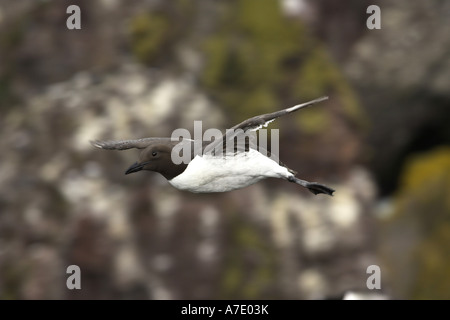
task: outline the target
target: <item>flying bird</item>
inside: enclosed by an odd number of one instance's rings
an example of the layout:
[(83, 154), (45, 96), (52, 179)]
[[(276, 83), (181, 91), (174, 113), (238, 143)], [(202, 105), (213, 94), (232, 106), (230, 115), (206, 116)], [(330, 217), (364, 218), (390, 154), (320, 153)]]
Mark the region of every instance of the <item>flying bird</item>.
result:
[[(163, 175), (171, 185), (178, 189), (198, 193), (225, 192), (246, 187), (266, 178), (281, 178), (306, 188), (314, 194), (326, 194), (332, 196), (335, 190), (322, 184), (302, 180), (296, 177), (296, 172), (270, 156), (264, 149), (256, 146), (251, 139), (245, 139), (242, 145), (234, 145), (234, 140), (251, 131), (256, 131), (280, 117), (328, 99), (328, 97), (323, 97), (282, 110), (271, 113), (256, 116), (237, 124), (220, 137), (212, 142), (187, 139), (180, 139), (153, 137), (132, 140), (112, 141), (90, 141), (92, 145), (98, 148), (108, 150), (125, 150), (133, 148), (142, 150), (137, 161), (126, 170), (125, 175), (145, 170), (157, 172)], [(188, 161), (180, 161), (174, 158), (181, 151), (191, 153)], [(232, 144), (232, 149), (228, 148)]]

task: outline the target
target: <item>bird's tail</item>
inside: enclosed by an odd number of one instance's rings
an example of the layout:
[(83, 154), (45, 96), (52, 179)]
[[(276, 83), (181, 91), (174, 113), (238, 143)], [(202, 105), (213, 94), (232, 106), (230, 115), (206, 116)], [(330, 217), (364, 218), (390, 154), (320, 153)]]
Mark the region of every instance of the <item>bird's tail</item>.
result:
[(310, 182), (296, 178), (295, 176), (292, 176), (288, 178), (288, 181), (297, 183), (298, 184), (306, 188), (311, 192), (316, 195), (321, 193), (326, 194), (332, 197), (335, 190), (331, 188), (321, 184), (314, 182)]

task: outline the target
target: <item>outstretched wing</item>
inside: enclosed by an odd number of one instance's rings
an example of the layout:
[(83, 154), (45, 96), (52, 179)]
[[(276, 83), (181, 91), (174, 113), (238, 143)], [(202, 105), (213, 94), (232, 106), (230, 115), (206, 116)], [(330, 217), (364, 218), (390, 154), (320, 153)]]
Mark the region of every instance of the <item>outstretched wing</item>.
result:
[[(248, 131), (256, 131), (263, 127), (265, 127), (274, 120), (286, 114), (294, 112), (298, 110), (328, 99), (329, 97), (325, 96), (320, 98), (282, 110), (271, 113), (256, 116), (246, 120), (234, 126), (224, 134), (222, 139), (219, 139), (205, 149), (205, 152), (219, 153), (218, 152), (222, 146), (225, 154), (227, 144), (233, 144), (234, 138), (244, 135), (248, 135)], [(250, 139), (253, 137), (249, 135), (249, 140), (244, 140), (247, 141), (241, 145), (243, 146), (234, 146), (234, 151), (246, 151), (249, 147), (256, 148), (254, 139)], [(211, 151), (215, 150), (215, 152)]]
[(242, 129), (243, 131), (252, 130), (257, 130), (264, 126), (265, 128), (269, 123), (282, 116), (296, 111), (302, 108), (304, 108), (328, 99), (329, 97), (325, 96), (320, 98), (282, 110), (271, 113), (256, 116), (246, 120), (232, 127), (232, 129)]
[[(206, 152), (211, 152), (219, 148), (223, 147), (223, 152), (226, 152), (225, 146), (233, 142), (236, 137), (246, 133), (247, 130), (255, 131), (284, 115), (291, 113), (314, 104), (329, 99), (326, 96), (301, 104), (282, 110), (271, 113), (256, 116), (246, 120), (234, 126), (223, 135), (222, 138), (208, 145), (203, 151)], [(112, 141), (101, 141), (97, 140), (89, 142), (95, 147), (108, 150), (125, 150), (133, 148), (143, 149), (154, 143), (165, 143), (168, 141), (175, 142), (169, 138), (162, 138), (153, 137), (149, 138), (146, 138), (130, 140)], [(244, 140), (245, 141), (242, 146), (243, 150), (247, 150), (252, 145), (252, 141)], [(193, 141), (189, 139), (185, 140), (189, 142)], [(203, 143), (203, 148), (205, 148), (205, 143)]]
[(150, 145), (151, 143), (160, 142), (170, 141), (170, 138), (156, 138), (152, 137), (150, 138), (146, 138), (130, 140), (112, 141), (101, 141), (97, 140), (89, 142), (96, 147), (101, 149), (112, 150), (125, 150), (133, 148), (143, 149)]

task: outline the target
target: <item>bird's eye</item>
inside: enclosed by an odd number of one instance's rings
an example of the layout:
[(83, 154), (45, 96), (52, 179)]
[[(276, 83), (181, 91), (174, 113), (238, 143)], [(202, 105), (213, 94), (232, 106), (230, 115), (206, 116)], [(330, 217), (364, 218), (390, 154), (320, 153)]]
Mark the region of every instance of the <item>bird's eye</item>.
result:
[(154, 150), (152, 153), (152, 156), (156, 156), (157, 154), (156, 150), (155, 152)]

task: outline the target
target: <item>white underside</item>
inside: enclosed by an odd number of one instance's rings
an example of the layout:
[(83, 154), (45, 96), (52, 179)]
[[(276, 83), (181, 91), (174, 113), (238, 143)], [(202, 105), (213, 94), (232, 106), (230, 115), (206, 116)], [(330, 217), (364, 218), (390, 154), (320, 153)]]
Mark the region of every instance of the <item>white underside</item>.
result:
[(168, 181), (171, 185), (179, 189), (198, 193), (219, 192), (224, 192), (246, 187), (268, 177), (283, 178), (287, 178), (292, 175), (286, 167), (281, 166), (276, 162), (255, 150), (251, 149), (248, 153), (239, 153), (233, 156), (220, 157), (206, 156), (196, 156), (189, 164), (183, 173)]

